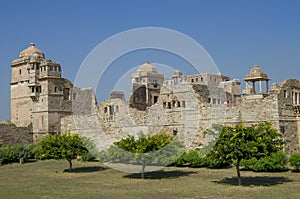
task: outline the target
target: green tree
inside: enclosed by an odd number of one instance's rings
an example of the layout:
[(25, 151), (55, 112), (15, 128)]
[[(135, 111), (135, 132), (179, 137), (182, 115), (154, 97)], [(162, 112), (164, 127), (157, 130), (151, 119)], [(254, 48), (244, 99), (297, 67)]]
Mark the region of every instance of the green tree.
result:
[(242, 182), (240, 172), (240, 163), (242, 159), (246, 160), (250, 159), (254, 157), (258, 159), (267, 156), (282, 149), (284, 143), (282, 138), (283, 134), (272, 128), (271, 124), (268, 122), (264, 122), (257, 125), (249, 127), (245, 127), (243, 124), (232, 127), (225, 127), (223, 128), (215, 146), (212, 150), (210, 155), (214, 155), (220, 159), (224, 159), (232, 161), (236, 160), (236, 168), (239, 186)]
[(69, 132), (62, 134), (48, 135), (43, 139), (39, 142), (41, 153), (41, 158), (64, 159), (68, 161), (69, 165), (69, 171), (73, 170), (72, 169), (72, 160), (76, 158), (78, 155), (82, 155), (88, 152), (82, 140), (78, 134), (72, 134)]
[(175, 161), (178, 156), (178, 154), (182, 145), (175, 141), (171, 143), (174, 137), (168, 135), (164, 133), (160, 133), (152, 136), (150, 135), (142, 135), (137, 139), (134, 138), (134, 136), (128, 136), (119, 141), (114, 143), (114, 145), (124, 150), (133, 154), (136, 162), (142, 164), (141, 174), (141, 178), (144, 178), (145, 166), (151, 163), (155, 160), (164, 164), (172, 163), (172, 161)]

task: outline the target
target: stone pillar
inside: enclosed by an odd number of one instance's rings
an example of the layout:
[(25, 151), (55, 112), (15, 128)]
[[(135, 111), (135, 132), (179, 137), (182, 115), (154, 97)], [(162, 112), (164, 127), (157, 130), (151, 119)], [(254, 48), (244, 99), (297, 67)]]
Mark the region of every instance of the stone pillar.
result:
[(299, 101), (300, 93), (298, 91), (297, 94), (297, 105), (299, 105), (300, 104)]
[(294, 92), (292, 90), (292, 104), (294, 104)]
[(262, 94), (263, 93), (262, 84), (262, 80), (260, 80), (259, 83), (260, 89), (259, 93)]
[(253, 87), (253, 93), (255, 94), (256, 93), (255, 86), (255, 81), (252, 81)]
[(270, 92), (269, 91), (268, 80), (266, 80), (266, 93)]
[(295, 95), (296, 97), (296, 92), (292, 92), (294, 93), (293, 96), (293, 104), (295, 104), (295, 100), (296, 98)]

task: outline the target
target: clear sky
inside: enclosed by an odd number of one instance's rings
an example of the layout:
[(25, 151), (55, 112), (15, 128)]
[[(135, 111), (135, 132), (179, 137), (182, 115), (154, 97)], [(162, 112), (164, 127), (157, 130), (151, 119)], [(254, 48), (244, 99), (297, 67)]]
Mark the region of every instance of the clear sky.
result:
[[(279, 83), (284, 79), (293, 78), (300, 79), (300, 55), (300, 1), (294, 0), (285, 1), (269, 0), (209, 0), (205, 1), (197, 0), (188, 0), (184, 1), (168, 0), (161, 1), (157, 0), (148, 1), (143, 0), (75, 1), (68, 0), (62, 1), (57, 0), (45, 1), (12, 1), (1, 1), (0, 6), (0, 64), (1, 68), (0, 79), (0, 120), (9, 119), (9, 86), (11, 71), (10, 65), (12, 60), (17, 58), (20, 51), (28, 47), (30, 42), (36, 43), (36, 47), (42, 50), (48, 58), (61, 64), (63, 68), (63, 76), (73, 81), (81, 64), (90, 51), (102, 41), (115, 34), (129, 29), (143, 27), (162, 27), (172, 29), (183, 33), (193, 38), (203, 46), (213, 59), (222, 73), (233, 78), (238, 78), (242, 80), (252, 67), (257, 64), (266, 72), (273, 81)], [(134, 62), (126, 61), (133, 67), (143, 63), (147, 59), (152, 62), (158, 62), (164, 54), (159, 54), (143, 52), (138, 54), (138, 58)], [(113, 85), (104, 85), (105, 90), (99, 92), (99, 99), (105, 99)], [(123, 67), (120, 63), (119, 68)]]

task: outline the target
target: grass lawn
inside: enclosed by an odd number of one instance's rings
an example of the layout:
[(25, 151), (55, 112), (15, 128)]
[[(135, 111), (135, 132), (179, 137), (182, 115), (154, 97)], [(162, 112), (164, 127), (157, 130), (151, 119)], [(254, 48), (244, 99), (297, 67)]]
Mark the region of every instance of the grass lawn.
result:
[(211, 170), (203, 168), (185, 168), (167, 167), (162, 170), (146, 174), (144, 179), (139, 179), (140, 175), (136, 174), (129, 174), (111, 169), (98, 162), (80, 162), (74, 161), (74, 173), (62, 172), (69, 167), (67, 161), (51, 161), (40, 161), (21, 165), (15, 164), (0, 166), (0, 199), (19, 198), (40, 198), (44, 199), (49, 198), (85, 198), (126, 198), (130, 199), (137, 198), (162, 198), (166, 199), (171, 198), (182, 198), (186, 199), (199, 198), (253, 198), (257, 199), (264, 198), (289, 198), (293, 199), (300, 198), (300, 173), (285, 172), (281, 173), (258, 173), (242, 171), (244, 186), (237, 186), (234, 168), (217, 170)]

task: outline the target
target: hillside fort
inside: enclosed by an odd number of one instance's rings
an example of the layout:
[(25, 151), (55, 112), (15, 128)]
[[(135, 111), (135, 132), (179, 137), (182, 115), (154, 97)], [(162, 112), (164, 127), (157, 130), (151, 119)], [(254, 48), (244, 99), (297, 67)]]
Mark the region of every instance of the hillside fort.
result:
[[(295, 79), (284, 80), (279, 84), (274, 83), (269, 85), (270, 78), (259, 66), (255, 65), (245, 77), (246, 88), (241, 91), (241, 82), (237, 79), (232, 79), (221, 74), (197, 74), (184, 76), (178, 69), (169, 79), (163, 76), (155, 66), (148, 62), (141, 65), (131, 77), (132, 84), (130, 98), (126, 100), (123, 91), (112, 91), (109, 99), (102, 101), (98, 106), (96, 98), (92, 89), (77, 88), (68, 80), (62, 77), (62, 66), (46, 58), (43, 52), (36, 48), (32, 42), (28, 48), (20, 52), (19, 57), (11, 62), (12, 74), (10, 85), (11, 89), (11, 121), (16, 127), (25, 128), (32, 133), (32, 139), (37, 140), (47, 134), (53, 134), (63, 132), (68, 130), (89, 137), (99, 143), (104, 148), (119, 139), (128, 134), (136, 135), (140, 132), (158, 132), (165, 131), (183, 137), (187, 146), (192, 148), (204, 145), (214, 136), (205, 132), (215, 124), (227, 125), (231, 126), (242, 123), (246, 125), (251, 125), (266, 121), (272, 122), (273, 127), (284, 133), (287, 144), (285, 149), (287, 153), (300, 152), (300, 81)], [(0, 124), (0, 131), (5, 128), (5, 124)]]

